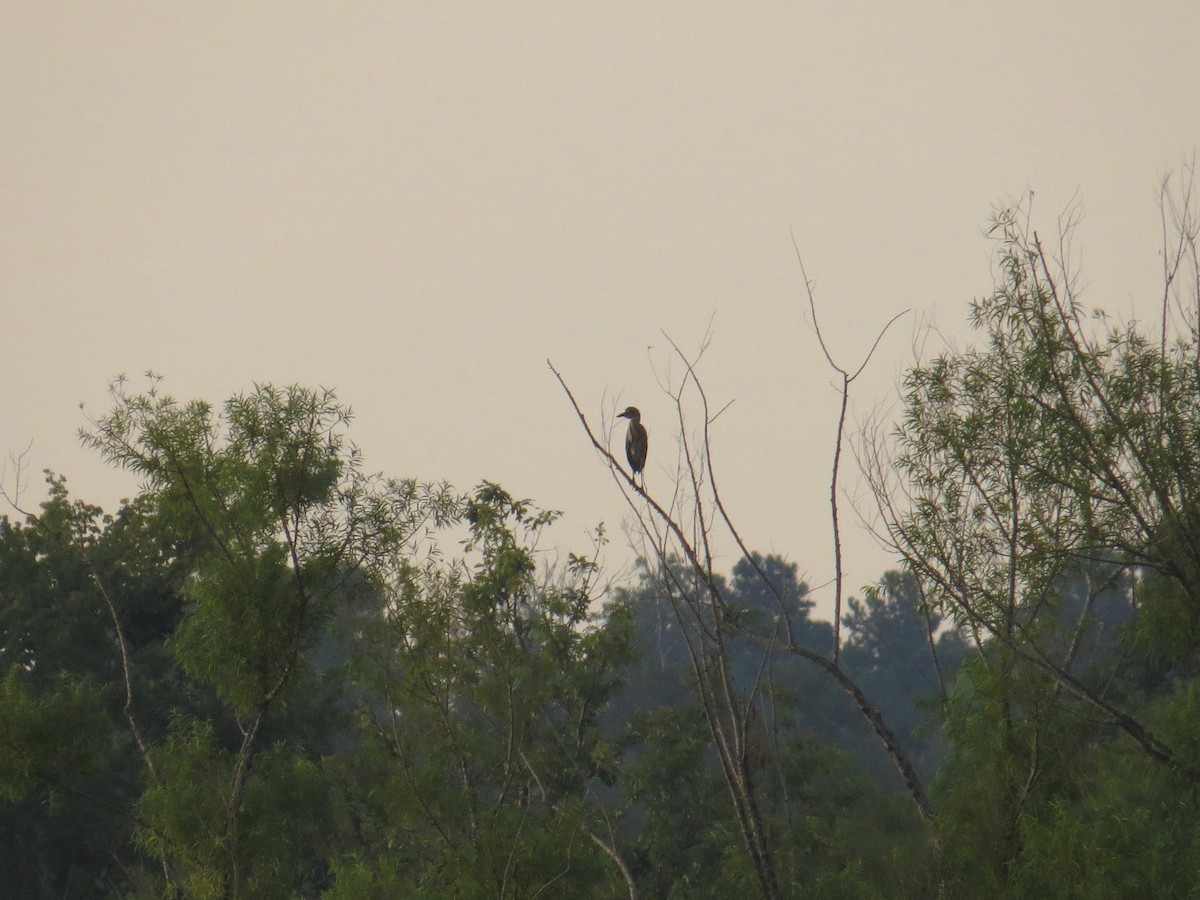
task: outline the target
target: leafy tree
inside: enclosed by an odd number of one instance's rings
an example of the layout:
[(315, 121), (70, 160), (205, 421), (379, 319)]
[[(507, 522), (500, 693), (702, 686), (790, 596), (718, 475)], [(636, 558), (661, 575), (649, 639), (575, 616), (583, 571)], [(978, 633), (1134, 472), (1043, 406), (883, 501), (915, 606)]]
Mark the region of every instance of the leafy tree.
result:
[[(1155, 735), (1130, 711), (1115, 708), (1097, 687), (1074, 676), (1069, 649), (1051, 648), (1060, 623), (1064, 583), (1099, 563), (1127, 572), (1147, 568), (1162, 572), (1179, 587), (1181, 600), (1194, 607), (1200, 597), (1200, 542), (1194, 534), (1197, 487), (1194, 462), (1200, 449), (1200, 383), (1194, 363), (1195, 341), (1151, 342), (1132, 325), (1111, 328), (1104, 338), (1090, 337), (1069, 274), (1057, 274), (1036, 235), (1023, 232), (1015, 214), (1007, 212), (999, 219), (1001, 284), (992, 295), (973, 304), (972, 321), (987, 337), (988, 349), (944, 354), (908, 374), (905, 417), (898, 431), (896, 463), (909, 499), (905, 508), (891, 502), (883, 472), (876, 471), (894, 542), (936, 606), (961, 626), (1001, 642), (992, 659), (1005, 670), (1019, 660), (1051, 678), (1072, 701), (1082, 702), (1124, 731), (1161, 763), (1192, 770), (1195, 765)], [(1194, 647), (1200, 631), (1189, 625), (1183, 639)]]
[[(128, 721), (134, 714), (150, 736), (164, 732), (168, 708), (186, 709), (204, 700), (191, 694), (174, 675), (162, 642), (179, 621), (189, 548), (186, 542), (170, 538), (146, 503), (126, 502), (114, 518), (96, 507), (71, 499), (61, 476), (48, 476), (49, 496), (23, 523), (0, 520), (0, 715), (4, 725), (0, 748), (0, 892), (7, 896), (91, 897), (124, 880), (124, 872), (137, 869), (144, 860), (132, 841), (135, 819), (130, 799), (140, 791), (144, 774)], [(118, 624), (126, 635), (123, 648), (115, 638)]]
[[(1181, 672), (1196, 658), (1200, 601), (1196, 460), (1200, 454), (1200, 370), (1196, 366), (1196, 309), (1183, 311), (1190, 328), (1171, 339), (1165, 302), (1161, 333), (1148, 337), (1136, 323), (1114, 325), (1098, 313), (1090, 327), (1071, 272), (1050, 255), (1017, 210), (1004, 210), (996, 222), (1000, 276), (995, 292), (972, 305), (972, 324), (984, 335), (985, 348), (946, 352), (907, 374), (905, 408), (891, 457), (877, 444), (867, 452), (893, 543), (934, 611), (945, 616), (979, 648), (950, 689), (946, 725), (952, 752), (938, 776), (938, 820), (951, 884), (983, 886), (991, 897), (1060, 891), (1052, 855), (1066, 849), (1048, 837), (1060, 825), (1082, 836), (1085, 821), (1095, 837), (1113, 832), (1114, 822), (1095, 817), (1098, 807), (1114, 812), (1120, 803), (1095, 803), (1096, 793), (1116, 788), (1114, 780), (1093, 781), (1087, 773), (1142, 755), (1139, 765), (1167, 769), (1157, 778), (1139, 770), (1138, 780), (1200, 784), (1200, 756), (1173, 712), (1188, 707), (1186, 686), (1144, 679), (1154, 668), (1137, 659), (1170, 657), (1169, 671)], [(1139, 696), (1138, 680), (1161, 693)], [(1142, 650), (1130, 652), (1134, 632)]]
[[(108, 459), (142, 474), (143, 491), (113, 518), (69, 498), (60, 479), (38, 517), (0, 527), (0, 619), (5, 626), (0, 704), (10, 728), (0, 746), (0, 814), (9, 893), (26, 896), (84, 896), (121, 891), (140, 896), (232, 897), (487, 894), (524, 897), (541, 888), (605, 897), (633, 883), (596, 792), (616, 777), (616, 747), (600, 733), (599, 718), (628, 659), (629, 619), (618, 604), (593, 619), (595, 564), (574, 554), (556, 576), (538, 573), (536, 537), (553, 518), (487, 483), (467, 499), (435, 487), (363, 474), (359, 454), (343, 437), (350, 414), (328, 393), (265, 386), (230, 400), (219, 414), (202, 402), (182, 404), (157, 392), (133, 396), (117, 383), (113, 407), (84, 437)], [(464, 559), (446, 562), (425, 537), (436, 527), (463, 521), (469, 530)]]
[(409, 890), (423, 896), (527, 897), (548, 889), (561, 896), (612, 897), (622, 889), (621, 861), (590, 796), (593, 783), (614, 779), (615, 748), (601, 736), (598, 718), (610, 695), (618, 688), (630, 629), (622, 609), (612, 607), (601, 624), (591, 618), (595, 564), (573, 555), (558, 579), (540, 580), (534, 552), (538, 534), (555, 517), (514, 499), (496, 485), (484, 484), (465, 503), (470, 567), (401, 565), (387, 585), (382, 615), (363, 630), (367, 651), (360, 663), (369, 704), (363, 704), (364, 752), (353, 764), (353, 803), (362, 816), (356, 827), (359, 850), (339, 865), (359, 890), (386, 891), (402, 873)]
[[(332, 738), (311, 720), (298, 727), (289, 722), (321, 675), (308, 662), (328, 622), (355, 607), (385, 565), (421, 534), (425, 525), (452, 517), (455, 501), (445, 490), (364, 475), (359, 454), (343, 437), (350, 413), (329, 393), (264, 386), (228, 401), (219, 416), (204, 402), (182, 404), (152, 389), (143, 395), (129, 394), (119, 382), (114, 389), (114, 409), (83, 436), (109, 460), (143, 476), (146, 496), (176, 530), (199, 544), (186, 585), (187, 608), (168, 645), (184, 676), (214, 692), (222, 707), (216, 717), (175, 716), (168, 739), (144, 752), (150, 782), (138, 806), (143, 844), (160, 860), (170, 887), (190, 896), (290, 896), (306, 884), (320, 882), (323, 773), (319, 758)], [(310, 829), (280, 828), (284, 819), (312, 822)], [(314, 788), (298, 796), (291, 790), (301, 778)]]

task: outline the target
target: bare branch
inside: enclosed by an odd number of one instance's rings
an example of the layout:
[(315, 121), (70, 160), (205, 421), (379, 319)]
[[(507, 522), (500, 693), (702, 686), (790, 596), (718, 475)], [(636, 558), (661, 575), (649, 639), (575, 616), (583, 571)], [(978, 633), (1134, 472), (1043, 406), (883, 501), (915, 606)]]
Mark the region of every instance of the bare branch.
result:
[[(592, 431), (575, 398), (559, 372), (547, 361), (572, 405), (590, 441), (615, 474), (624, 492), (627, 486), (646, 501), (645, 507), (631, 506), (645, 535), (654, 537), (654, 548), (672, 597), (681, 598), (684, 605), (690, 605), (688, 586), (679, 583), (676, 574), (671, 570), (665, 536), (670, 534), (710, 599), (713, 616), (710, 626), (699, 610), (691, 607), (697, 638), (714, 642), (712, 659), (693, 639), (693, 629), (688, 628), (679, 605), (674, 608), (693, 660), (702, 701), (738, 818), (765, 892), (771, 897), (771, 864), (761, 827), (756, 824), (758, 813), (746, 761), (745, 720), (751, 705), (733, 702), (728, 676), (723, 670), (722, 632), (728, 629), (761, 645), (765, 654), (751, 698), (758, 689), (770, 652), (786, 652), (808, 660), (833, 677), (854, 701), (896, 765), (923, 818), (932, 820), (932, 809), (919, 778), (886, 722), (836, 660), (795, 645), (789, 628), (785, 643), (778, 641), (779, 620), (766, 635), (748, 629), (729, 618), (711, 567), (711, 556), (702, 557), (674, 516), (643, 491)], [(705, 425), (702, 437), (710, 492), (715, 498), (714, 505), (742, 553), (777, 600), (784, 613), (782, 599), (745, 544), (719, 496), (711, 458), (709, 425), (714, 417), (709, 414), (708, 400), (695, 370), (695, 362), (672, 345), (685, 366), (684, 382), (690, 381), (696, 387), (704, 411)], [(692, 465), (689, 470), (694, 492), (692, 502), (698, 505), (703, 501), (698, 492), (699, 480)], [(735, 727), (732, 736), (725, 733), (726, 721)], [(682, 404), (681, 389), (670, 394)], [(646, 510), (654, 517), (647, 521)]]
[(835, 665), (840, 658), (842, 609), (844, 592), (843, 556), (838, 498), (841, 459), (848, 411), (850, 385), (865, 369), (876, 349), (891, 326), (910, 310), (903, 310), (892, 317), (879, 332), (859, 366), (852, 373), (835, 362), (825, 341), (817, 315), (815, 295), (793, 232), (792, 243), (803, 279), (814, 331), (828, 365), (841, 376), (840, 401), (830, 479), (830, 505), (834, 546), (835, 594), (833, 625), (834, 635), (833, 660)]
[(22, 516), (28, 519), (33, 517), (33, 513), (21, 507), (20, 498), (25, 486), (23, 479), (26, 460), (33, 444), (32, 438), (24, 450), (18, 453), (10, 452), (9, 458), (14, 470), (13, 479), (14, 490), (10, 493), (5, 486), (7, 479), (7, 465), (0, 475), (0, 499), (4, 500), (12, 509)]

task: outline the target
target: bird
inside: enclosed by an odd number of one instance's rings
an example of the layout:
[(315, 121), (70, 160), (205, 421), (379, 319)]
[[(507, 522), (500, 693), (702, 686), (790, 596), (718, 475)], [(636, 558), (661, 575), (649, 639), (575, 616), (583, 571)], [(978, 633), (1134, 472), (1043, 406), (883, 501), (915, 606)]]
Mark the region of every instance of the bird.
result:
[(629, 424), (625, 442), (626, 455), (634, 477), (643, 470), (646, 462), (648, 450), (648, 431), (641, 423), (641, 413), (636, 407), (630, 406), (617, 416), (629, 419)]

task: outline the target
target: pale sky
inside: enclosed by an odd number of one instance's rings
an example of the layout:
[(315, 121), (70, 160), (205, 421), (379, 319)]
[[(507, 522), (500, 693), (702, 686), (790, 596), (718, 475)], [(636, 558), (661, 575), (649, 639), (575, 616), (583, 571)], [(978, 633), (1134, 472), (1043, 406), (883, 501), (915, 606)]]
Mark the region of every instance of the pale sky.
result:
[[(961, 339), (969, 300), (991, 290), (991, 245), (982, 237), (992, 206), (1033, 188), (1035, 221), (1048, 231), (1076, 194), (1084, 217), (1075, 240), (1086, 300), (1122, 314), (1153, 308), (1160, 274), (1158, 184), (1200, 145), (1200, 4), (1187, 2), (827, 3), (74, 2), (0, 0), (0, 325), (8, 389), (0, 394), (0, 454), (29, 450), (27, 501), (38, 495), (42, 467), (64, 472), (78, 496), (112, 507), (135, 486), (77, 445), (81, 401), (94, 416), (106, 410), (109, 377), (157, 370), (174, 396), (218, 401), (262, 381), (334, 387), (359, 416), (351, 432), (373, 470), (470, 487), (485, 478), (566, 515), (553, 537), (565, 549), (586, 550), (586, 531), (603, 519), (614, 539), (608, 562), (622, 565), (624, 504), (544, 363), (552, 358), (593, 420), (614, 402), (638, 405), (651, 432), (649, 488), (665, 491), (675, 458), (671, 406), (654, 379), (668, 352), (662, 331), (694, 350), (712, 321), (712, 344), (701, 371), (715, 404), (733, 401), (714, 434), (723, 494), (753, 548), (786, 554), (817, 584), (832, 576), (827, 477), (838, 399), (810, 327), (791, 233), (804, 256), (832, 352), (851, 365), (895, 312), (914, 310), (884, 341), (855, 398), (859, 417), (890, 403), (922, 322)], [(848, 586), (873, 582), (891, 562), (851, 520), (846, 534)]]

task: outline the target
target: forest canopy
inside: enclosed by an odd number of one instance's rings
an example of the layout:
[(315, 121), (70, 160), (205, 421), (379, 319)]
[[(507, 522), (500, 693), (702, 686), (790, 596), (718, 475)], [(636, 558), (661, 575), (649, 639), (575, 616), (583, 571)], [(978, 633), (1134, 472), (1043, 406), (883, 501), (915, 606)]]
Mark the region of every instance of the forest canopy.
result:
[[(997, 287), (969, 307), (976, 343), (915, 364), (904, 376), (900, 421), (859, 445), (896, 566), (842, 605), (835, 622), (819, 621), (798, 563), (745, 546), (722, 504), (705, 444), (712, 417), (697, 371), (686, 369), (703, 418), (672, 501), (651, 494), (598, 442), (645, 538), (635, 576), (613, 586), (596, 560), (606, 538), (549, 566), (537, 547), (556, 515), (487, 481), (470, 490), (371, 473), (350, 438), (352, 415), (328, 390), (261, 385), (218, 406), (114, 383), (111, 408), (82, 434), (87, 446), (139, 478), (139, 492), (110, 513), (72, 496), (65, 476), (51, 473), (40, 509), (0, 519), (0, 895), (28, 897), (510, 897), (1066, 897), (1191, 896), (1200, 862), (1200, 344), (1195, 221), (1187, 203), (1176, 208), (1159, 324), (1117, 323), (1084, 306), (1060, 248), (1048, 249), (1018, 211), (1002, 210), (995, 221)], [(742, 553), (726, 572), (714, 565), (708, 538), (729, 530)]]

